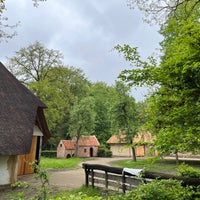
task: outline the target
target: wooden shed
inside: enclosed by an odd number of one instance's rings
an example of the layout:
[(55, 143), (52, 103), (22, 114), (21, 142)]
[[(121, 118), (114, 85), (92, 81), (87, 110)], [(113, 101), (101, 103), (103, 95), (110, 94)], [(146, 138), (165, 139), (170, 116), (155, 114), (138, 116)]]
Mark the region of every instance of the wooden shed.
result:
[[(98, 139), (95, 137), (97, 136), (81, 136), (78, 142), (78, 147), (79, 145), (78, 152), (78, 157), (96, 157), (98, 154), (98, 149), (100, 145)], [(66, 158), (73, 157), (75, 152), (75, 139), (71, 139), (73, 140), (61, 140), (58, 145), (57, 150), (57, 157), (60, 158)]]
[(0, 63), (0, 131), (0, 186), (5, 185), (11, 184), (17, 180), (17, 175), (22, 174), (32, 173), (33, 172), (31, 168), (30, 163), (36, 160), (39, 162), (41, 149), (42, 140), (44, 141), (50, 138), (50, 134), (43, 111), (47, 106), (41, 101), (29, 90), (22, 84), (6, 69), (2, 63)]
[[(122, 156), (132, 157), (132, 152), (131, 148), (128, 147), (128, 143), (129, 144), (126, 139), (126, 135), (122, 134), (117, 134), (119, 135), (115, 135), (111, 136), (107, 142), (110, 146), (112, 153), (113, 156)], [(155, 138), (155, 137), (152, 136), (150, 132), (138, 132), (138, 134), (133, 138), (133, 142), (136, 143), (141, 143), (140, 145), (136, 146), (135, 150), (136, 152), (136, 156), (138, 157), (142, 157), (148, 154), (150, 151), (151, 146), (149, 145), (152, 144), (154, 142)], [(156, 152), (153, 153), (156, 154)]]

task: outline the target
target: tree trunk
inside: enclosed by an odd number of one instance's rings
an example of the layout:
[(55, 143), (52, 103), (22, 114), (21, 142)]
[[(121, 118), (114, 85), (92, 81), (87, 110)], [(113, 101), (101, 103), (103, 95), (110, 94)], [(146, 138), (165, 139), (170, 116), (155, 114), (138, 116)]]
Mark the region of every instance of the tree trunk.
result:
[(75, 148), (74, 157), (77, 157), (78, 155), (78, 140), (80, 139), (76, 138), (75, 144)]
[(134, 162), (138, 161), (136, 159), (136, 154), (135, 149), (136, 148), (132, 147), (132, 158)]
[(74, 157), (78, 157), (78, 152), (79, 148), (78, 143), (79, 140), (81, 135), (80, 136), (81, 130), (82, 129), (78, 129), (77, 132), (75, 144), (75, 148)]
[(176, 165), (179, 165), (179, 162), (178, 151), (176, 151), (175, 154), (176, 161)]

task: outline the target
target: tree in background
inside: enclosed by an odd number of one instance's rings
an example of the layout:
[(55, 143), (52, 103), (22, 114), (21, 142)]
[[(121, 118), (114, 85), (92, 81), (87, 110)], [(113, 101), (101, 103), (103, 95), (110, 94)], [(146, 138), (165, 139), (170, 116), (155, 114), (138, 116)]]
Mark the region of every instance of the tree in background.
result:
[(89, 135), (93, 133), (95, 125), (95, 117), (96, 113), (94, 111), (94, 105), (95, 107), (94, 99), (91, 97), (89, 96), (82, 99), (74, 105), (70, 112), (70, 117), (69, 132), (71, 135), (71, 136), (75, 138), (75, 157), (77, 157), (78, 153), (78, 142), (82, 134), (83, 135)]
[(46, 48), (40, 43), (36, 42), (36, 43), (25, 48), (20, 49), (14, 57), (9, 60), (10, 67), (20, 81), (20, 78), (26, 86), (46, 104), (48, 108), (45, 113), (49, 128), (52, 134), (51, 138), (48, 142), (48, 146), (51, 148), (55, 148), (60, 140), (61, 138), (65, 139), (69, 137), (69, 135), (67, 135), (69, 126), (69, 115), (72, 106), (82, 98), (87, 96), (90, 83), (85, 77), (84, 73), (80, 69), (72, 67), (65, 67), (61, 65), (62, 61), (62, 54), (58, 51), (54, 50), (50, 50)]
[(27, 85), (30, 82), (36, 81), (38, 82), (44, 80), (52, 68), (61, 66), (62, 65), (62, 61), (63, 55), (58, 50), (48, 49), (44, 47), (41, 43), (37, 42), (35, 42), (35, 43), (21, 49), (14, 54), (16, 55), (9, 59), (8, 66), (12, 73), (22, 82)]
[(94, 109), (96, 113), (95, 123), (95, 127), (94, 132), (100, 143), (106, 145), (106, 142), (110, 137), (112, 133), (111, 132), (111, 108), (118, 98), (117, 93), (114, 87), (106, 85), (107, 84), (102, 82), (98, 82), (91, 85), (89, 95), (93, 97), (95, 102), (95, 106)]
[(52, 134), (52, 136), (48, 142), (50, 146), (55, 148), (61, 139), (65, 139), (69, 138), (68, 132), (69, 126), (70, 111), (75, 103), (78, 102), (79, 99), (84, 97), (82, 93), (87, 94), (88, 87), (89, 83), (84, 76), (83, 72), (81, 70), (71, 67), (55, 67), (50, 70), (47, 76), (44, 80), (37, 82), (32, 82), (28, 84), (29, 88), (46, 104), (48, 108), (45, 113), (49, 128)]
[(191, 13), (193, 13), (193, 11), (198, 9), (200, 2), (199, 0), (147, 0), (149, 1), (143, 0), (128, 0), (128, 5), (130, 8), (134, 8), (137, 6), (141, 12), (142, 11), (144, 14), (144, 20), (149, 23), (151, 23), (153, 21), (162, 25), (163, 24), (171, 17), (178, 18), (180, 17), (177, 15), (177, 10), (182, 6), (184, 10), (185, 14), (185, 19), (190, 16)]
[[(116, 49), (123, 54), (126, 60), (132, 62), (130, 64), (138, 68), (131, 70), (125, 70), (120, 74), (121, 79), (127, 82), (131, 85), (149, 85), (154, 86), (154, 91), (151, 95), (149, 102), (150, 121), (149, 126), (157, 135), (157, 147), (161, 153), (168, 153), (172, 152), (176, 154), (180, 151), (194, 151), (199, 148), (200, 136), (199, 122), (200, 114), (200, 56), (200, 47), (199, 43), (200, 39), (199, 6), (199, 2), (193, 6), (194, 1), (185, 1), (176, 8), (174, 15), (169, 16), (168, 20), (162, 26), (160, 31), (164, 38), (161, 44), (162, 50), (161, 62), (159, 66), (155, 59), (149, 56), (148, 61), (142, 61), (137, 51), (137, 48), (133, 48), (128, 45), (121, 46), (117, 46)], [(191, 13), (188, 17), (187, 13)]]
[(125, 134), (127, 142), (131, 145), (132, 150), (133, 160), (136, 161), (136, 157), (135, 148), (133, 144), (133, 139), (136, 134), (137, 134), (138, 128), (137, 120), (136, 115), (137, 117), (135, 98), (131, 97), (129, 93), (130, 87), (129, 87), (125, 85), (121, 82), (117, 81), (115, 86), (116, 90), (118, 93), (118, 99), (115, 103), (112, 108), (112, 124), (113, 130), (118, 131), (120, 135), (121, 134)]

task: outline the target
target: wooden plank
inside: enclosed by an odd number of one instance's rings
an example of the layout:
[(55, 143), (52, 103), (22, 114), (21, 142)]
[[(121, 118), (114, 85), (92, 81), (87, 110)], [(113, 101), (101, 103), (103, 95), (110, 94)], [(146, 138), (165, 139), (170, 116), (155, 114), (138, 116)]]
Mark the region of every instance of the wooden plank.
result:
[(31, 147), (30, 152), (29, 154), (19, 155), (18, 158), (18, 175), (22, 175), (29, 174), (33, 173), (33, 170), (31, 164), (32, 163), (35, 161), (36, 154), (37, 142), (37, 136), (33, 136), (32, 143)]

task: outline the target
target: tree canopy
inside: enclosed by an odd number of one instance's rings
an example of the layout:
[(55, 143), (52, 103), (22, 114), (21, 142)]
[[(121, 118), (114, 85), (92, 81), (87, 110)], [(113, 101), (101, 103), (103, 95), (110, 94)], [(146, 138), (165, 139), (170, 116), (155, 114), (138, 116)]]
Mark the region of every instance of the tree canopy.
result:
[(153, 21), (159, 24), (161, 24), (165, 23), (168, 19), (172, 17), (179, 18), (177, 11), (181, 6), (184, 12), (184, 16), (185, 18), (189, 17), (191, 13), (198, 9), (200, 2), (199, 0), (147, 0), (149, 1), (143, 0), (128, 0), (127, 3), (130, 8), (134, 8), (136, 5), (144, 14), (144, 20), (149, 23), (152, 23)]
[[(161, 153), (165, 153), (182, 151), (194, 151), (199, 148), (200, 142), (200, 87), (200, 35), (199, 8), (200, 6), (199, 1), (182, 1), (176, 1), (180, 3), (162, 26), (160, 32), (164, 38), (161, 44), (161, 50), (162, 54), (159, 65), (154, 58), (150, 57), (146, 61), (142, 61), (136, 47), (133, 48), (128, 45), (120, 46), (116, 46), (116, 49), (123, 54), (126, 60), (129, 61), (134, 68), (130, 70), (125, 70), (120, 74), (120, 78), (132, 85), (150, 85), (154, 87), (154, 90), (148, 100), (149, 104), (149, 128), (155, 133), (157, 133), (157, 146)], [(192, 8), (187, 16), (185, 11), (190, 8)]]
[(35, 42), (35, 43), (21, 49), (14, 54), (16, 55), (9, 59), (9, 61), (8, 65), (10, 70), (18, 77), (20, 81), (26, 84), (33, 81), (37, 81), (38, 82), (44, 80), (49, 72), (52, 68), (61, 66), (62, 65), (62, 61), (63, 55), (58, 50), (48, 49), (43, 46), (40, 42)]

